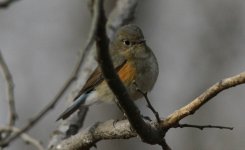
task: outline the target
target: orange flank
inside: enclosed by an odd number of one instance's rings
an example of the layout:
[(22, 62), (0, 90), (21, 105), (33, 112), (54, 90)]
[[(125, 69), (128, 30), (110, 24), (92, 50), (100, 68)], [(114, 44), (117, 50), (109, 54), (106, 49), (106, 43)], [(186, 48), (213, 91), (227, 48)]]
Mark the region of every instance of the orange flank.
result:
[(126, 62), (118, 72), (118, 74), (120, 78), (126, 85), (129, 84), (135, 79), (136, 71), (135, 67), (131, 64), (127, 62), (127, 64)]

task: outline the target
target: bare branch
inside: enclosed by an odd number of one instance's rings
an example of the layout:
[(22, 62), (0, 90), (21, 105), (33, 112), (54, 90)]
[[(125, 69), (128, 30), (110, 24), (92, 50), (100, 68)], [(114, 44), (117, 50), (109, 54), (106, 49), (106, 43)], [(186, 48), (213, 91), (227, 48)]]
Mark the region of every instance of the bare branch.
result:
[(126, 120), (119, 121), (114, 124), (115, 120), (110, 120), (103, 123), (98, 123), (87, 129), (63, 141), (59, 144), (57, 145), (55, 149), (60, 150), (65, 150), (70, 149), (68, 150), (85, 149), (91, 147), (101, 140), (112, 139), (117, 139), (115, 138), (122, 139), (126, 139), (137, 136), (136, 132), (131, 130), (130, 123)]
[[(115, 121), (111, 120), (103, 123), (99, 123), (93, 126), (93, 128), (90, 128), (84, 131), (82, 131), (75, 135), (61, 142), (56, 148), (58, 149), (61, 148), (74, 150), (73, 149), (85, 148), (90, 147), (95, 144), (101, 140), (108, 139), (126, 139), (138, 136), (134, 130), (131, 130), (129, 122), (126, 120), (119, 121), (115, 123)], [(178, 110), (170, 115), (172, 117), (167, 117), (166, 119), (162, 120), (160, 126), (163, 130), (167, 130), (171, 128), (176, 128), (176, 125), (178, 128), (178, 123), (180, 119), (179, 120), (178, 115), (175, 115), (178, 111), (181, 116), (181, 114), (185, 114), (186, 109), (182, 109), (190, 105), (192, 106), (194, 102), (201, 97), (202, 97), (207, 101), (208, 97), (210, 99), (222, 91), (229, 88), (245, 83), (245, 72), (241, 73), (241, 74), (225, 79), (218, 83), (214, 85), (202, 94), (187, 105), (184, 107)], [(211, 127), (216, 128), (233, 129), (229, 127), (216, 126), (211, 126)], [(201, 106), (196, 109), (197, 106), (195, 107), (190, 107), (194, 110), (196, 110), (201, 107), (204, 103), (201, 104), (196, 102), (195, 104)], [(150, 123), (153, 126), (158, 123), (155, 121)], [(164, 148), (167, 149), (167, 145), (165, 144)], [(187, 127), (187, 125), (183, 124), (183, 126)], [(183, 118), (188, 116), (189, 115), (185, 115)], [(217, 93), (215, 95), (211, 94), (213, 93)], [(178, 117), (176, 118), (171, 118), (173, 117)], [(171, 120), (173, 122), (170, 122), (170, 118)], [(205, 128), (208, 126), (203, 126)]]
[[(22, 136), (21, 137), (25, 143), (26, 142), (28, 144), (30, 144), (34, 146), (39, 150), (44, 150), (44, 149), (40, 142), (34, 138), (29, 135), (25, 133), (24, 133), (20, 135)], [(4, 128), (0, 128), (0, 132), (2, 133), (3, 132), (7, 132), (16, 133), (20, 132), (20, 129), (19, 129), (15, 127), (2, 127)]]
[(131, 99), (126, 89), (122, 83), (114, 69), (114, 67), (111, 60), (109, 52), (109, 41), (106, 35), (105, 28), (106, 19), (105, 16), (103, 8), (103, 2), (102, 0), (98, 0), (94, 3), (98, 3), (98, 6), (96, 10), (94, 10), (94, 13), (98, 13), (100, 17), (99, 16), (99, 21), (96, 41), (97, 47), (98, 61), (102, 71), (103, 75), (105, 78), (108, 85), (114, 94), (117, 98), (118, 102), (126, 114), (129, 121), (132, 126), (136, 131), (144, 142), (151, 144), (158, 144), (162, 142), (164, 133), (155, 126), (152, 126), (146, 123), (141, 117), (140, 111)]
[(243, 84), (245, 83), (245, 72), (243, 72), (235, 76), (224, 79), (217, 83), (212, 86), (203, 93), (198, 97), (196, 98), (191, 102), (185, 106), (176, 111), (167, 117), (161, 124), (162, 127), (169, 128), (177, 124), (181, 119), (185, 118), (185, 117), (195, 113), (196, 109), (197, 110), (207, 102), (215, 96), (224, 90), (238, 85)]
[[(61, 139), (66, 138), (70, 136), (73, 134), (77, 133), (79, 129), (83, 126), (83, 122), (86, 116), (88, 109), (89, 108), (82, 108), (78, 111), (80, 112), (76, 115), (75, 113), (71, 116), (69, 117), (72, 119), (68, 120), (68, 119), (61, 122), (59, 126), (53, 133), (48, 145), (48, 149), (52, 149), (56, 144), (60, 142)], [(79, 61), (79, 66), (84, 64), (85, 55), (86, 56), (87, 56), (89, 51), (93, 46), (94, 45), (95, 33), (97, 29), (97, 27), (96, 25), (98, 21), (98, 16), (96, 16), (92, 14), (93, 16), (92, 23), (87, 43), (86, 45), (87, 45), (81, 58), (81, 61)], [(76, 70), (76, 74), (78, 74), (79, 70)], [(92, 0), (91, 1), (91, 7), (93, 4)], [(73, 129), (74, 125), (76, 126), (75, 129)]]
[(117, 31), (117, 29), (123, 25), (127, 24), (128, 23), (134, 19), (134, 13), (136, 9), (138, 1), (139, 0), (118, 0), (115, 7), (114, 8), (110, 14), (107, 21), (106, 26), (107, 30), (107, 34), (110, 40), (111, 39), (115, 36), (114, 35), (115, 31)]
[(202, 130), (206, 128), (210, 128), (223, 129), (233, 130), (233, 127), (218, 126), (212, 125), (198, 125), (184, 124), (179, 124), (175, 127), (178, 128), (186, 128), (187, 127), (192, 128), (196, 128)]
[[(108, 19), (107, 26), (107, 31), (109, 37), (113, 37), (116, 31), (115, 29), (116, 29), (125, 24), (130, 20), (132, 20), (137, 3), (138, 0), (120, 0), (119, 2), (118, 0), (116, 5), (110, 14)], [(52, 137), (49, 143), (49, 144), (48, 148), (51, 149), (64, 137), (67, 132), (70, 132), (70, 126), (76, 124), (78, 128), (77, 127), (77, 131), (73, 132), (74, 133), (78, 131), (82, 126), (84, 121), (80, 120), (85, 118), (85, 114), (80, 113), (80, 110), (78, 114), (79, 115), (72, 115), (69, 120), (62, 121), (61, 123), (57, 129), (52, 135)], [(89, 9), (92, 15), (93, 18), (94, 16), (93, 10), (94, 4), (94, 0), (89, 0), (87, 1)], [(67, 129), (68, 127), (68, 131), (63, 129)]]
[[(91, 48), (93, 44), (95, 36), (96, 26), (92, 26), (91, 31), (89, 35), (88, 40), (85, 47), (83, 51), (79, 57), (77, 62), (74, 68), (72, 73), (58, 92), (55, 97), (51, 100), (49, 104), (48, 104), (35, 116), (31, 119), (30, 119), (29, 123), (20, 130), (20, 132), (19, 132), (7, 139), (4, 143), (0, 143), (0, 145), (5, 145), (10, 142), (14, 140), (23, 133), (27, 131), (33, 127), (39, 120), (47, 114), (47, 112), (54, 108), (56, 104), (64, 94), (66, 91), (77, 77), (77, 75), (80, 70), (81, 66), (83, 63), (88, 52)], [(93, 18), (93, 22), (95, 22), (98, 20), (94, 19)]]
[[(137, 133), (132, 129), (130, 123), (129, 124), (128, 120), (124, 120), (118, 121), (115, 124), (115, 120), (108, 120), (108, 121), (101, 123), (97, 123), (85, 130), (80, 132), (77, 134), (63, 141), (53, 149), (58, 150), (67, 150), (67, 149), (71, 150), (84, 149), (88, 149), (93, 146), (98, 142), (102, 140), (119, 139), (127, 139), (138, 136), (137, 135)], [(165, 141), (164, 142), (160, 144), (163, 148), (165, 150), (171, 150), (171, 148), (167, 145)], [(154, 125), (154, 122), (150, 123)]]
[[(7, 126), (11, 127), (15, 125), (15, 122), (17, 118), (16, 108), (15, 108), (14, 91), (14, 84), (12, 76), (6, 63), (1, 53), (1, 50), (0, 53), (0, 68), (2, 71), (3, 77), (5, 78), (7, 85), (7, 99), (9, 106), (8, 104), (9, 109), (8, 116), (8, 121)], [(9, 133), (3, 138), (5, 139), (9, 137), (10, 133)]]
[(2, 71), (2, 72), (7, 84), (7, 94), (8, 98), (7, 98), (9, 105), (9, 113), (8, 126), (12, 126), (14, 125), (17, 118), (17, 115), (15, 107), (14, 92), (14, 84), (12, 76), (4, 59), (1, 53), (1, 50), (0, 52), (0, 68)]

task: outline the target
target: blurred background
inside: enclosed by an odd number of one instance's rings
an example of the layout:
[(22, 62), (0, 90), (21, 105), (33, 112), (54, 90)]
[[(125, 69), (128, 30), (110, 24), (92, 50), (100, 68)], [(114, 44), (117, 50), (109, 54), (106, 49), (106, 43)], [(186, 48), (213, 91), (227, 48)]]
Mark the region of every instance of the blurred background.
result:
[[(221, 79), (243, 72), (245, 68), (245, 0), (207, 0), (203, 1), (189, 0), (165, 0), (161, 1), (153, 0), (141, 0), (137, 7), (135, 23), (141, 27), (144, 33), (148, 44), (153, 50), (159, 61), (160, 72), (157, 84), (149, 96), (153, 105), (159, 112), (161, 117), (165, 117), (174, 111), (192, 100), (210, 86)], [(13, 75), (15, 86), (16, 105), (19, 116), (17, 126), (21, 128), (25, 125), (27, 121), (50, 101), (70, 74), (77, 59), (79, 51), (86, 41), (91, 23), (91, 17), (85, 1), (81, 0), (22, 0), (15, 3), (8, 8), (0, 10), (0, 48)], [(228, 150), (232, 149), (243, 150), (245, 146), (245, 84), (225, 91), (214, 98), (193, 115), (183, 120), (182, 123), (197, 124), (206, 124), (232, 126), (235, 130), (206, 129), (202, 131), (195, 129), (170, 129), (165, 138), (173, 150)], [(66, 95), (55, 108), (32, 129), (28, 133), (42, 142), (46, 145), (52, 132), (58, 124), (55, 120), (60, 113), (66, 108)], [(121, 114), (115, 105), (102, 104), (91, 107), (85, 122), (85, 128), (96, 122), (119, 118)], [(99, 150), (149, 149), (160, 150), (160, 146), (153, 146), (142, 143), (138, 137), (128, 140), (118, 140), (102, 141), (97, 144)], [(0, 126), (4, 125), (7, 121), (7, 107), (5, 89), (5, 82), (0, 75)], [(30, 150), (35, 149), (31, 146), (24, 144), (21, 140), (17, 140), (6, 149), (15, 150), (23, 149)], [(153, 116), (146, 106), (145, 100), (136, 102), (144, 115)], [(114, 0), (107, 0), (107, 6)]]

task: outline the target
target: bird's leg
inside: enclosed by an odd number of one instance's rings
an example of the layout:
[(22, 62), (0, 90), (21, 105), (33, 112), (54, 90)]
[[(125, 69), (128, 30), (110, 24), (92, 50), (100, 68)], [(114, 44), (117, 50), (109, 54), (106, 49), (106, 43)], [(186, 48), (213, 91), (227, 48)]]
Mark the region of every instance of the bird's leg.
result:
[(123, 117), (124, 115), (127, 119), (127, 117), (123, 109), (119, 103), (117, 99), (115, 99), (115, 103), (116, 103), (119, 109), (123, 114)]
[(127, 119), (127, 117), (123, 109), (119, 103), (117, 99), (115, 99), (115, 103), (116, 103), (119, 109), (123, 114), (123, 117), (119, 119), (114, 120), (113, 125), (115, 128), (115, 125), (118, 121)]

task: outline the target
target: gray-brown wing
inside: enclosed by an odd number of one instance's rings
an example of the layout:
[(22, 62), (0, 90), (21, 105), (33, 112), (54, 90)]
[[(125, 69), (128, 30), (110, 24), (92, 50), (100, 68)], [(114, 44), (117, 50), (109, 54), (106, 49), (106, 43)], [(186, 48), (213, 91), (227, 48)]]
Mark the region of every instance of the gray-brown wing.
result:
[[(93, 90), (95, 86), (96, 86), (102, 82), (103, 80), (104, 82), (104, 78), (102, 73), (100, 67), (97, 67), (93, 73), (92, 73), (83, 87), (76, 97), (73, 99), (75, 100), (81, 95), (86, 92), (89, 92)], [(125, 60), (124, 62), (120, 64), (120, 65), (115, 68), (117, 72), (118, 71), (123, 67), (123, 66), (126, 62)]]
[(101, 70), (98, 66), (90, 76), (86, 82), (83, 87), (78, 94), (74, 99), (75, 100), (81, 95), (86, 92), (88, 92), (92, 90), (93, 90), (93, 88), (104, 80), (104, 78), (101, 72)]

